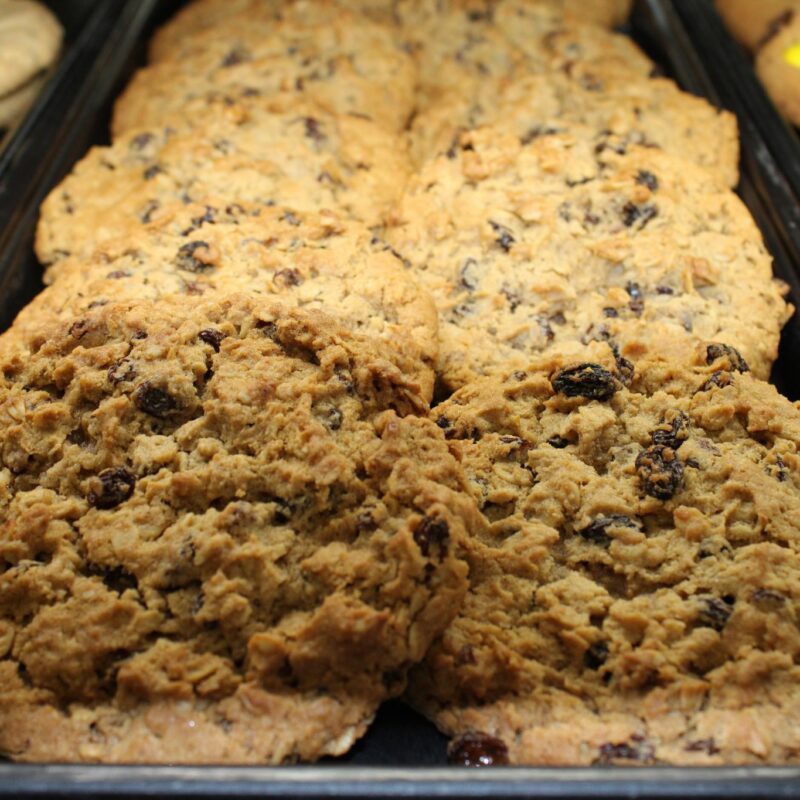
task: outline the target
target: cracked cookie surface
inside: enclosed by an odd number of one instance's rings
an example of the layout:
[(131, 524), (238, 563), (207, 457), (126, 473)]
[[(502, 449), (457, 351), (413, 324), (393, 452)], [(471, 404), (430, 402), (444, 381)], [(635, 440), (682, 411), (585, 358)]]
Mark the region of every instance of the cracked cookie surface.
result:
[(158, 221), (132, 227), (127, 235), (104, 243), (96, 256), (64, 259), (49, 268), (45, 280), (51, 285), (20, 312), (11, 330), (0, 338), (3, 347), (46, 336), (50, 321), (77, 316), (108, 302), (142, 300), (157, 302), (177, 297), (209, 298), (239, 292), (276, 298), (285, 304), (326, 310), (356, 330), (380, 337), (386, 345), (403, 351), (420, 362), (414, 373), (427, 400), (431, 399), (438, 348), (437, 312), (430, 298), (415, 282), (394, 253), (374, 247), (369, 229), (326, 213), (301, 213), (283, 207), (210, 203), (202, 205), (171, 204), (159, 209)]
[(711, 342), (688, 354), (684, 363), (655, 360), (622, 365), (604, 345), (595, 345), (582, 362), (553, 358), (504, 377), (485, 378), (461, 390), (431, 412), (463, 465), (484, 519), (484, 531), (467, 543), (471, 587), (462, 610), (411, 677), (409, 699), (454, 739), (450, 757), (538, 765), (788, 763), (800, 760), (800, 736), (794, 721), (800, 708), (800, 527), (800, 408), (751, 375), (742, 357), (731, 347)]
[(792, 312), (782, 298), (783, 286), (772, 277), (772, 263), (754, 221), (740, 199), (705, 170), (655, 149), (632, 145), (607, 133), (599, 136), (565, 124), (559, 133), (542, 132), (531, 139), (488, 127), (465, 133), (451, 150), (426, 164), (410, 181), (387, 239), (414, 269), (419, 282), (432, 293), (440, 314), (440, 373), (445, 384), (455, 388), (493, 370), (526, 366), (527, 359), (540, 352), (578, 352), (594, 339), (607, 340), (640, 354), (648, 349), (679, 354), (698, 339), (727, 341), (741, 349), (757, 376), (767, 376), (777, 351), (781, 326)]
[(454, 615), (466, 588), (466, 567), (456, 552), (475, 511), (439, 427), (418, 414), (427, 408), (402, 360), (371, 338), (354, 335), (325, 314), (289, 309), (243, 296), (214, 303), (108, 305), (65, 325), (35, 352), (3, 362), (0, 383), (0, 642), (0, 752), (14, 759), (55, 761), (280, 763), (342, 753), (362, 734), (381, 701), (402, 691), (407, 671)]
[(94, 147), (43, 203), (36, 241), (37, 256), (47, 265), (67, 255), (92, 255), (106, 241), (159, 218), (162, 206), (176, 202), (207, 202), (278, 204), (297, 211), (332, 211), (370, 226), (380, 224), (402, 192), (410, 167), (404, 140), (366, 120), (351, 116), (330, 116), (309, 105), (271, 110), (245, 103), (230, 107), (223, 103), (219, 113), (194, 129), (175, 132), (171, 127), (140, 131), (118, 138), (111, 147)]

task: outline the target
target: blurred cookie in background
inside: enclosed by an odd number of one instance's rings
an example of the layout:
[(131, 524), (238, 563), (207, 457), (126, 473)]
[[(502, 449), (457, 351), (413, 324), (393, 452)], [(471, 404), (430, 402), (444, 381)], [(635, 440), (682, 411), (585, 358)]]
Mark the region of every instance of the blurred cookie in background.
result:
[(766, 90), (783, 115), (795, 125), (800, 125), (800, 4), (797, 10), (784, 15), (771, 38), (765, 43), (756, 56), (756, 71)]

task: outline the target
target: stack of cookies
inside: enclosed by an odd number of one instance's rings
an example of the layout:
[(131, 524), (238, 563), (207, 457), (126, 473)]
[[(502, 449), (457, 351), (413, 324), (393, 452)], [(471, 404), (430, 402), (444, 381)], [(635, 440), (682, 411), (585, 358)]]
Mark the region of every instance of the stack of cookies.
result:
[(614, 28), (630, 11), (626, 0), (194, 0), (156, 35), (150, 57), (115, 106), (112, 145), (93, 149), (43, 204), (36, 245), (48, 285), (0, 340), (0, 752), (13, 759), (105, 762), (284, 763), (344, 753), (364, 733), (382, 701), (401, 695), (451, 737), (450, 760), (466, 764), (700, 764), (793, 762), (800, 754), (800, 478), (800, 409), (766, 383), (790, 309), (754, 221), (736, 195), (738, 139), (735, 119), (653, 74), (651, 60)]

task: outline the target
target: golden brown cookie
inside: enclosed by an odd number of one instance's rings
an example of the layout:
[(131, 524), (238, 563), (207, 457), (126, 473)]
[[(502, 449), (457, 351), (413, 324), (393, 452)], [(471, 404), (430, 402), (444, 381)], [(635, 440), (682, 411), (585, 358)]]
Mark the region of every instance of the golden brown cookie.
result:
[(261, 97), (270, 102), (275, 95), (284, 95), (299, 103), (312, 102), (334, 113), (361, 115), (394, 132), (404, 129), (414, 107), (415, 65), (388, 27), (374, 23), (356, 12), (338, 8), (315, 21), (315, 15), (297, 14), (276, 22), (267, 3), (264, 13), (233, 15), (220, 29), (212, 28), (189, 37), (173, 57), (140, 70), (117, 101), (112, 126), (115, 136), (139, 128), (162, 125), (167, 117), (183, 110), (192, 100), (217, 94), (233, 99)]
[(707, 168), (732, 187), (738, 183), (739, 139), (737, 122), (733, 114), (714, 107), (703, 99), (681, 91), (670, 79), (646, 77), (631, 73), (624, 74), (601, 64), (528, 75), (492, 91), (482, 91), (478, 97), (452, 96), (416, 115), (411, 129), (412, 155), (417, 164), (449, 150), (462, 131), (489, 124), (527, 138), (547, 130), (557, 132), (563, 123), (580, 123), (597, 134), (608, 131), (628, 141), (657, 146), (663, 150)]
[(637, 351), (681, 352), (696, 339), (723, 339), (740, 348), (758, 377), (767, 377), (777, 352), (781, 328), (792, 312), (781, 296), (785, 288), (772, 277), (771, 261), (757, 227), (739, 198), (708, 172), (657, 149), (634, 144), (608, 133), (597, 136), (579, 127), (563, 125), (561, 132), (537, 131), (522, 137), (488, 127), (465, 133), (451, 150), (426, 164), (411, 181), (399, 207), (397, 224), (385, 234), (396, 251), (411, 264), (420, 283), (432, 293), (440, 314), (440, 374), (444, 383), (454, 389), (492, 371), (523, 367), (537, 352), (579, 352), (594, 340), (606, 340)]
[(401, 349), (418, 362), (413, 372), (426, 399), (431, 400), (438, 349), (437, 312), (430, 297), (418, 286), (395, 253), (373, 246), (371, 232), (357, 223), (342, 221), (331, 214), (301, 213), (284, 207), (209, 203), (202, 205), (175, 203), (160, 210), (158, 222), (133, 227), (126, 236), (103, 243), (101, 251), (91, 257), (69, 258), (54, 264), (44, 278), (51, 285), (21, 312), (10, 331), (0, 337), (1, 346), (39, 339), (48, 321), (77, 316), (109, 302), (143, 300), (157, 302), (187, 296), (205, 300), (238, 292), (274, 297), (287, 305), (327, 310), (354, 329), (381, 338), (387, 346)]
[(232, 107), (222, 101), (219, 114), (207, 112), (197, 127), (177, 132), (170, 126), (139, 131), (117, 138), (111, 147), (95, 147), (43, 203), (37, 237), (37, 254), (45, 265), (69, 255), (89, 255), (101, 249), (104, 242), (159, 219), (163, 207), (177, 201), (203, 203), (210, 198), (225, 205), (242, 202), (284, 206), (297, 211), (332, 211), (345, 218), (356, 219), (370, 226), (380, 224), (395, 204), (410, 169), (403, 138), (355, 115), (332, 116), (307, 105), (272, 111), (260, 105), (238, 104)]
[(466, 387), (431, 412), (463, 465), (484, 518), (484, 531), (469, 542), (470, 589), (462, 611), (412, 675), (409, 698), (454, 740), (450, 753), (453, 761), (547, 765), (777, 764), (800, 761), (800, 733), (794, 721), (800, 709), (800, 524), (800, 409), (748, 373), (744, 359), (729, 346), (703, 345), (685, 361), (622, 362), (603, 344), (580, 361), (552, 358), (500, 378), (485, 379)]
[(404, 690), (406, 671), (454, 616), (466, 588), (466, 567), (456, 553), (475, 512), (438, 425), (416, 415), (427, 408), (400, 357), (372, 338), (353, 334), (323, 312), (294, 310), (250, 297), (234, 297), (212, 303), (109, 305), (54, 328), (39, 350), (0, 364), (0, 753), (14, 759), (32, 761), (282, 763), (344, 753), (364, 730), (380, 702)]

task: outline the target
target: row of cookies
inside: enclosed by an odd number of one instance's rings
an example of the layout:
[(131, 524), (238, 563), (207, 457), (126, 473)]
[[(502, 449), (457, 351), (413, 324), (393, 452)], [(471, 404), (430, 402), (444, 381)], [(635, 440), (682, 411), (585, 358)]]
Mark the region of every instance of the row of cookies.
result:
[[(344, 751), (363, 729), (381, 698), (402, 692), (405, 672), (456, 614), (471, 575), (465, 609), (412, 678), (410, 697), (445, 730), (462, 736), (453, 750), (542, 763), (776, 760), (792, 757), (791, 737), (760, 751), (720, 733), (694, 736), (692, 726), (709, 693), (698, 677), (677, 717), (670, 698), (684, 695), (697, 664), (670, 661), (650, 682), (631, 678), (636, 663), (665, 643), (660, 634), (635, 641), (622, 598), (627, 594), (647, 613), (652, 585), (679, 586), (663, 608), (668, 627), (683, 618), (714, 653), (727, 622), (707, 577), (675, 582), (642, 540), (663, 532), (659, 553), (674, 548), (672, 509), (691, 508), (719, 524), (731, 516), (730, 447), (706, 465), (693, 451), (746, 439), (738, 417), (720, 427), (722, 408), (753, 409), (753, 432), (771, 415), (785, 420), (738, 467), (787, 485), (769, 509), (780, 531), (797, 511), (796, 410), (744, 374), (745, 360), (724, 346), (702, 348), (700, 362), (664, 363), (663, 354), (684, 355), (694, 339), (732, 339), (766, 375), (786, 310), (756, 228), (726, 184), (733, 168), (720, 157), (722, 179), (649, 146), (648, 129), (669, 144), (675, 129), (651, 113), (638, 147), (634, 110), (618, 130), (596, 124), (611, 114), (596, 86), (599, 65), (570, 64), (562, 103), (539, 122), (444, 134), (447, 150), (420, 168), (381, 233), (366, 198), (403, 190), (389, 169), (358, 193), (350, 182), (379, 171), (383, 156), (364, 162), (386, 125), (297, 108), (295, 97), (187, 97), (188, 126), (131, 132), (93, 155), (48, 200), (40, 233), (53, 286), (19, 320), (35, 355), (6, 361), (7, 489), (16, 548), (7, 547), (6, 675), (14, 708), (3, 749), (20, 757), (157, 760), (288, 760)], [(150, 620), (134, 615), (123, 636), (79, 659), (63, 658), (72, 618), (101, 594), (104, 601), (86, 636), (95, 643), (144, 597)], [(490, 40), (494, 17), (470, 9), (433, 16), (434, 43), (478, 26)], [(252, 297), (205, 302), (243, 288), (313, 308), (337, 307), (348, 326), (316, 311), (289, 312)], [(16, 610), (22, 583), (47, 598), (55, 581), (74, 588), (43, 610)], [(436, 364), (445, 385), (465, 388), (422, 423)], [(42, 488), (67, 504), (89, 552), (35, 495)], [(697, 133), (730, 130), (730, 120), (698, 103)], [(278, 570), (288, 599), (252, 595), (254, 581), (273, 585)], [(748, 647), (765, 646), (757, 631), (783, 622), (779, 614), (755, 618)], [(520, 640), (520, 628), (535, 626), (567, 649)], [(436, 311), (411, 274), (434, 296), (441, 318), (443, 357), (435, 361)], [(48, 627), (63, 666), (40, 660)], [(35, 519), (47, 521), (46, 548), (25, 534)], [(502, 360), (513, 372), (505, 379), (474, 380)], [(795, 595), (778, 578), (773, 589), (791, 616)], [(94, 677), (81, 697), (66, 667)], [(194, 734), (163, 751), (165, 735), (175, 729)], [(391, 348), (347, 331), (355, 326), (379, 335)], [(340, 153), (363, 144), (349, 172)], [(438, 588), (409, 593), (424, 573)], [(173, 509), (167, 516), (148, 511), (156, 497)], [(645, 701), (659, 713), (622, 716)], [(587, 42), (605, 41), (602, 29), (582, 29)], [(61, 719), (51, 706), (71, 703), (73, 713)], [(756, 668), (757, 659), (742, 661), (743, 682)], [(743, 589), (740, 609), (761, 608)], [(273, 545), (254, 553), (251, 533)], [(367, 419), (382, 443), (364, 439)], [(545, 732), (553, 749), (532, 748)], [(293, 722), (276, 736), (275, 718)], [(356, 460), (352, 469), (326, 452)], [(791, 670), (775, 672), (790, 687)], [(721, 508), (707, 500), (719, 489)]]

